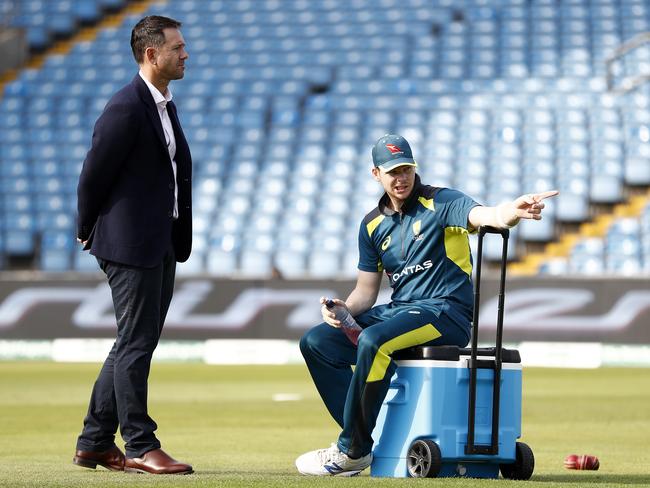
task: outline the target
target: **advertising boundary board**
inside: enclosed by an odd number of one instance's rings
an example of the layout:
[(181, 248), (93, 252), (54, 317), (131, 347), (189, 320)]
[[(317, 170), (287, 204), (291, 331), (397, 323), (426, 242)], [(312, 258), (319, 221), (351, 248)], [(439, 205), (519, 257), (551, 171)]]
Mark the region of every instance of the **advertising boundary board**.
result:
[[(213, 339), (275, 339), (296, 341), (309, 328), (321, 321), (319, 298), (325, 296), (345, 298), (355, 285), (353, 281), (226, 280), (198, 276), (178, 278), (162, 339), (174, 341), (203, 341)], [(509, 278), (506, 291), (504, 330), (505, 341), (513, 343), (535, 341), (650, 345), (650, 279), (565, 279), (537, 277), (533, 279)], [(66, 338), (111, 338), (115, 336), (115, 322), (109, 288), (101, 276), (80, 275), (76, 280), (71, 275), (22, 277), (5, 274), (0, 277), (0, 340), (50, 340)], [(485, 277), (481, 291), (481, 339), (491, 337), (495, 331), (498, 280)], [(390, 301), (390, 289), (383, 288), (378, 303)]]

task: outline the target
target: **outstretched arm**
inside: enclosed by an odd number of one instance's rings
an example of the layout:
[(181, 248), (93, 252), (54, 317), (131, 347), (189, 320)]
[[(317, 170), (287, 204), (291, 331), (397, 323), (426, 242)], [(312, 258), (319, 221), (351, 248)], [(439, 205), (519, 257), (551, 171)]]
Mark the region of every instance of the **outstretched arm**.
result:
[(477, 228), (481, 226), (490, 226), (498, 228), (509, 228), (515, 226), (522, 219), (542, 220), (542, 210), (546, 207), (542, 200), (557, 195), (558, 191), (554, 190), (539, 193), (522, 195), (513, 201), (503, 203), (494, 207), (476, 206), (470, 212), (468, 218), (469, 223), (473, 228)]

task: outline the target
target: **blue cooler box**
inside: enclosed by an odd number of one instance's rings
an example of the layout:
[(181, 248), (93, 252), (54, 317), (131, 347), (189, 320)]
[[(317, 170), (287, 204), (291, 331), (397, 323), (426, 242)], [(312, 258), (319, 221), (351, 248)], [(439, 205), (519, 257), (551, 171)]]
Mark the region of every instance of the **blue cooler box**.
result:
[[(442, 464), (438, 477), (463, 476), (481, 478), (498, 478), (500, 464), (515, 463), (516, 440), (521, 436), (522, 369), (518, 351), (503, 349), (501, 374), (498, 441), (498, 453), (494, 455), (465, 454), (468, 431), (468, 400), (470, 370), (468, 366), (471, 350), (450, 346), (414, 348), (412, 352), (404, 351), (395, 356), (397, 368), (379, 414), (372, 436), (375, 442), (370, 476), (383, 477), (408, 477), (407, 453), (414, 440), (428, 439), (436, 443), (440, 449)], [(490, 445), (492, 432), (493, 369), (477, 369), (475, 445)], [(494, 349), (478, 349), (478, 359), (494, 359)], [(423, 357), (426, 359), (410, 359), (414, 357)]]

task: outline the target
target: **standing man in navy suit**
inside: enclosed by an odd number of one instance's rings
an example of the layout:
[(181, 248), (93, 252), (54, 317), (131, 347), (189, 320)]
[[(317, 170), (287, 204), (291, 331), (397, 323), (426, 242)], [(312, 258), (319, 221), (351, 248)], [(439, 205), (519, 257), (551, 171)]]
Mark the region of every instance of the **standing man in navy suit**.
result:
[[(100, 465), (108, 469), (159, 474), (187, 474), (193, 472), (192, 466), (175, 460), (164, 452), (154, 432), (158, 427), (147, 411), (148, 377), (152, 355), (157, 345), (172, 296), (176, 263), (186, 261), (190, 255), (192, 232), (191, 196), (191, 154), (179, 122), (169, 85), (170, 81), (183, 78), (188, 55), (178, 21), (163, 16), (149, 16), (140, 20), (132, 30), (131, 47), (140, 70), (131, 82), (111, 98), (95, 125), (91, 147), (84, 162), (78, 185), (78, 239), (96, 258), (110, 285), (117, 322), (117, 338), (96, 380), (73, 462), (90, 469)], [(114, 442), (118, 426), (125, 445), (126, 457)]]

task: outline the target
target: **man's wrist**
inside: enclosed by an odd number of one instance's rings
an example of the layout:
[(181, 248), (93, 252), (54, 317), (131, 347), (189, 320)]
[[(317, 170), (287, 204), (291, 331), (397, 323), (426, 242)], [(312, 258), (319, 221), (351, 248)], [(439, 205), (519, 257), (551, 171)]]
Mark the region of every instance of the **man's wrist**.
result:
[(508, 211), (510, 206), (507, 202), (502, 204), (498, 205), (495, 212), (496, 216), (497, 226), (500, 228), (505, 228), (509, 229), (512, 228), (518, 224), (519, 220), (514, 214), (514, 216)]

